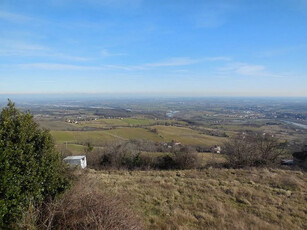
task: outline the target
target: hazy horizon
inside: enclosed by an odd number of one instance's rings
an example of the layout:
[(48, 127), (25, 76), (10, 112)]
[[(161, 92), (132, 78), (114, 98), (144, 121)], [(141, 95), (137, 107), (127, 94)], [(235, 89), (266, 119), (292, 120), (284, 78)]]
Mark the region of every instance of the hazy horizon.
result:
[(163, 94), (107, 94), (95, 94), (85, 93), (81, 94), (71, 93), (65, 93), (63, 94), (0, 94), (0, 104), (5, 105), (9, 99), (18, 104), (19, 103), (44, 102), (48, 103), (65, 102), (84, 102), (103, 103), (107, 101), (112, 102), (120, 101), (123, 102), (127, 102), (131, 100), (140, 101), (144, 100), (149, 101), (185, 101), (187, 102), (192, 101), (214, 101), (218, 102), (221, 101), (238, 101), (263, 102), (267, 102), (269, 101), (279, 103), (300, 103), (307, 104), (307, 97), (292, 97), (274, 96), (270, 97), (264, 96), (216, 96), (212, 95), (206, 96), (196, 95), (185, 95)]

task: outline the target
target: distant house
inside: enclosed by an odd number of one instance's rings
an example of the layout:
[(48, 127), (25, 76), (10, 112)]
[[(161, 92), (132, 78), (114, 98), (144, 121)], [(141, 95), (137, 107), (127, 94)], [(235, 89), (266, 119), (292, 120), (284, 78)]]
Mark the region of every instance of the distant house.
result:
[(176, 142), (175, 141), (174, 146), (182, 146), (181, 142)]
[(87, 165), (86, 156), (82, 155), (84, 156), (69, 156), (63, 159), (63, 163), (64, 162), (68, 164), (73, 167), (79, 166), (83, 169), (87, 167)]
[(215, 145), (215, 146), (211, 148), (211, 150), (213, 153), (217, 153), (220, 154), (221, 152), (221, 147), (217, 145)]
[(303, 151), (301, 152), (296, 152), (292, 154), (293, 158), (293, 163), (298, 166), (303, 168), (307, 169), (307, 151)]

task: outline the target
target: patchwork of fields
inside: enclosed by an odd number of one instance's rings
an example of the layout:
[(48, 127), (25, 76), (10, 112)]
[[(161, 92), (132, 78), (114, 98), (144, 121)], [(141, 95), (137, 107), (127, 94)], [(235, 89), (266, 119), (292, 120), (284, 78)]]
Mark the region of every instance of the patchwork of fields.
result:
[[(135, 139), (149, 140), (155, 142), (169, 142), (173, 140), (181, 143), (184, 145), (201, 146), (207, 148), (216, 145), (220, 145), (227, 140), (227, 137), (221, 137), (209, 134), (216, 132), (224, 133), (230, 136), (236, 135), (236, 133), (246, 131), (261, 131), (275, 134), (280, 138), (286, 140), (291, 140), (297, 138), (286, 134), (294, 131), (286, 130), (281, 126), (267, 125), (260, 123), (256, 125), (220, 125), (200, 126), (196, 129), (183, 121), (171, 120), (162, 120), (142, 118), (133, 118), (101, 119), (86, 121), (80, 121), (76, 124), (58, 120), (43, 120), (39, 121), (41, 127), (50, 129), (53, 136), (58, 146), (65, 144), (65, 148), (69, 149), (72, 153), (77, 154), (82, 153), (85, 144), (90, 143), (94, 146), (99, 147), (118, 141), (125, 141)], [(206, 129), (208, 133), (204, 132)]]
[(56, 144), (59, 149), (68, 149), (73, 154), (84, 154), (85, 146), (88, 142), (95, 147), (101, 147), (115, 142), (136, 139), (148, 140), (155, 142), (169, 142), (173, 140), (180, 142), (185, 145), (201, 146), (210, 148), (211, 146), (222, 143), (226, 138), (212, 136), (201, 133), (188, 127), (186, 123), (182, 121), (170, 120), (162, 120), (138, 118), (124, 118), (120, 119), (102, 119), (78, 122), (78, 124), (70, 123), (64, 121), (52, 120), (45, 120), (39, 121), (41, 127), (46, 128), (51, 130), (51, 133), (55, 140)]
[(46, 128), (52, 130), (83, 130), (84, 128), (101, 129), (120, 127), (127, 127), (146, 126), (150, 126), (160, 124), (164, 124), (171, 125), (176, 124), (185, 125), (186, 123), (187, 122), (172, 120), (160, 120), (141, 118), (124, 118), (118, 119), (120, 118), (116, 119), (100, 119), (88, 121), (79, 121), (78, 124), (72, 123), (67, 122), (59, 120), (39, 120), (38, 122), (40, 123), (41, 127)]
[(147, 129), (143, 128), (128, 127), (111, 129), (112, 130), (88, 131), (56, 131), (58, 130), (51, 131), (51, 133), (55, 139), (57, 144), (69, 143), (70, 144), (83, 144), (89, 142), (95, 146), (102, 146), (111, 143), (115, 141), (125, 140), (138, 139), (148, 140), (156, 142), (168, 142), (174, 140), (178, 141), (186, 145), (199, 145), (209, 147), (216, 144), (220, 144), (227, 139), (223, 138), (210, 136), (209, 135), (201, 134), (196, 131), (189, 128), (184, 127), (168, 126), (153, 126), (152, 128), (156, 129), (156, 132), (153, 132)]

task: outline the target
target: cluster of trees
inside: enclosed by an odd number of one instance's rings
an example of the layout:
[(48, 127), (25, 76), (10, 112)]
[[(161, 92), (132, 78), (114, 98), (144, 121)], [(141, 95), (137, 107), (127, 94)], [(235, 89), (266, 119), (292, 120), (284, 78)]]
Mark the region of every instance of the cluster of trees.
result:
[[(97, 149), (93, 151), (86, 151), (89, 166), (98, 169), (112, 168), (119, 169), (185, 169), (200, 168), (202, 165), (201, 153), (197, 153), (209, 150), (206, 148), (195, 148), (188, 146), (175, 145), (174, 143), (168, 143), (162, 144), (144, 140), (131, 140), (129, 141), (110, 144), (103, 149)], [(282, 142), (269, 134), (255, 133), (245, 133), (229, 138), (222, 147), (222, 152), (226, 159), (226, 164), (223, 164), (223, 167), (232, 167), (232, 168), (272, 166), (280, 163), (281, 157), (286, 154), (287, 142)]]
[(281, 156), (285, 155), (287, 143), (279, 141), (278, 139), (269, 134), (255, 133), (250, 133), (246, 134), (244, 133), (231, 138), (223, 145), (222, 150), (226, 157), (227, 158), (228, 166), (235, 168), (248, 167), (271, 166), (275, 164), (280, 162)]
[(8, 104), (2, 111), (0, 115), (0, 229), (12, 228), (16, 228), (16, 221), (20, 219), (25, 211), (30, 207), (38, 204), (49, 198), (53, 198), (58, 194), (64, 191), (69, 185), (69, 181), (66, 176), (64, 167), (60, 155), (55, 151), (52, 137), (48, 131), (40, 129), (37, 123), (33, 122), (33, 116), (29, 113), (22, 113), (16, 109), (13, 103), (10, 100)]
[[(201, 160), (199, 155), (193, 148), (180, 146), (175, 146), (168, 148), (168, 152), (164, 152), (160, 154), (153, 154), (158, 151), (151, 151), (156, 150), (157, 146), (151, 144), (151, 142), (147, 142), (146, 141), (147, 145), (142, 145), (143, 141), (132, 141), (127, 142), (115, 143), (108, 146), (101, 150), (96, 150), (87, 154), (88, 165), (96, 169), (114, 168), (118, 169), (187, 169), (196, 168), (201, 166)], [(143, 151), (145, 150), (152, 150), (150, 151)]]

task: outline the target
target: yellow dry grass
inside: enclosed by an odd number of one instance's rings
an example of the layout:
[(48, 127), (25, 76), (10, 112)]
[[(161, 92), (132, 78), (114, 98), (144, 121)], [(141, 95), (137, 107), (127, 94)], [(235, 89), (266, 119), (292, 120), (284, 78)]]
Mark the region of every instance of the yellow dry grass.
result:
[(307, 174), (299, 171), (291, 171), (272, 169), (255, 169), (245, 170), (223, 169), (206, 169), (204, 170), (170, 171), (102, 171), (86, 170), (86, 176), (89, 182), (95, 182), (97, 188), (104, 192), (124, 197), (128, 206), (140, 215), (146, 223), (146, 229), (269, 229), (307, 229), (307, 208), (306, 204), (307, 190)]

